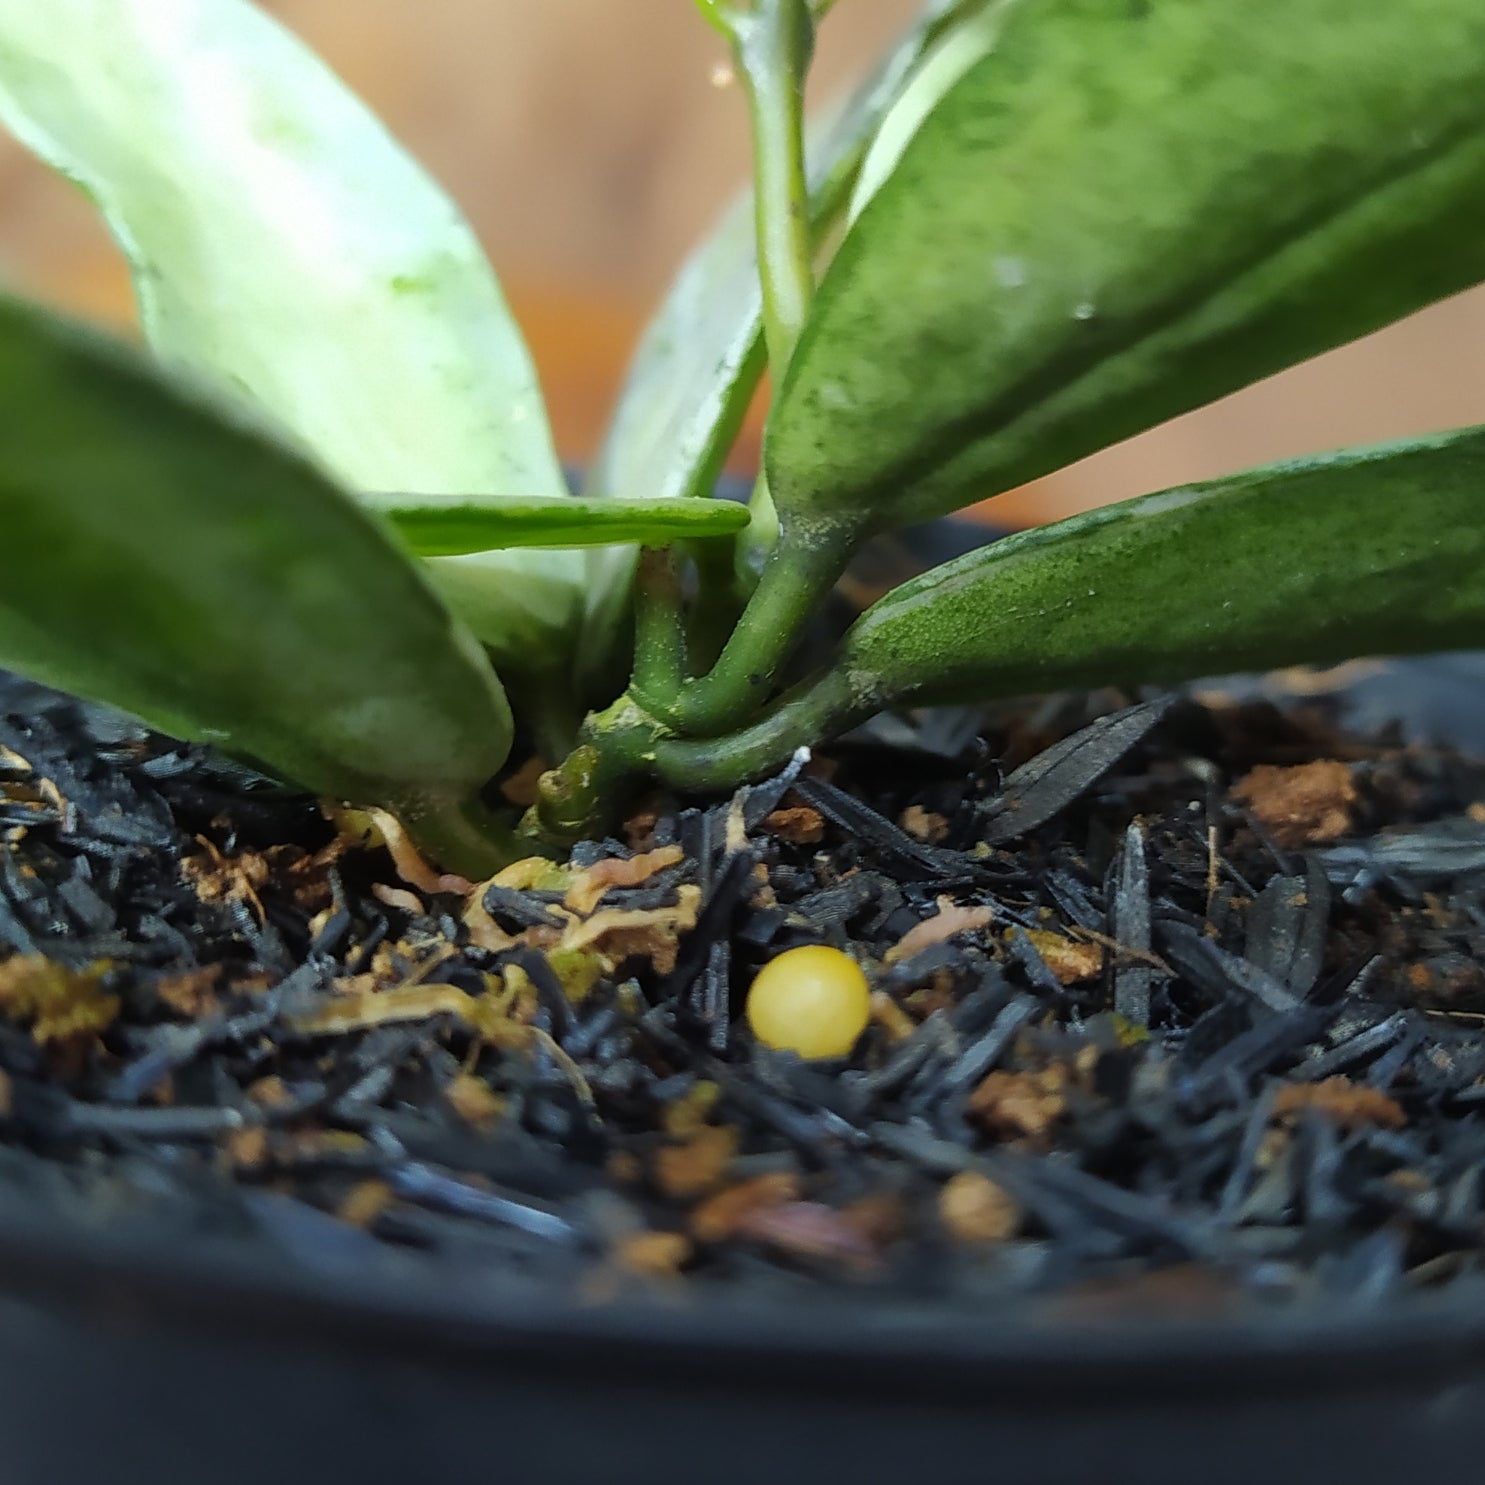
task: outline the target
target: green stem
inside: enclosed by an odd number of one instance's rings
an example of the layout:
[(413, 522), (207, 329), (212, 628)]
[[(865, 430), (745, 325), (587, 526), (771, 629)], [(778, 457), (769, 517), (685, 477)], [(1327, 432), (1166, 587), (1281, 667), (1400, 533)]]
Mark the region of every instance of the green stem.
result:
[(681, 688), (685, 669), (685, 641), (682, 623), (682, 597), (673, 553), (668, 550), (646, 548), (640, 553), (635, 582), (635, 656), (631, 689), (645, 707), (672, 705)]
[(598, 833), (612, 824), (614, 816), (630, 799), (636, 786), (650, 775), (652, 750), (662, 728), (627, 693), (605, 710), (587, 717), (580, 745), (556, 768), (544, 775), (538, 785), (538, 800), (521, 822), (521, 836), (548, 851), (558, 850), (578, 839)]
[(653, 715), (668, 726), (684, 732), (715, 734), (735, 728), (767, 700), (779, 672), (816, 611), (844, 569), (854, 542), (854, 532), (827, 530), (797, 542), (777, 545), (769, 554), (755, 590), (714, 667), (705, 677), (686, 683), (673, 705), (656, 709)]
[(745, 13), (726, 11), (734, 57), (748, 103), (754, 147), (756, 229), (767, 347), (774, 378), (781, 377), (806, 318), (814, 290), (809, 196), (804, 161), (803, 109), (804, 82), (813, 52), (814, 24), (808, 0), (757, 0), (753, 9)]
[(811, 746), (856, 724), (880, 709), (875, 698), (856, 685), (848, 673), (834, 670), (800, 687), (757, 723), (723, 737), (707, 739), (658, 739), (649, 747), (648, 767), (657, 779), (668, 787), (691, 792), (720, 792), (783, 767), (798, 748)]
[(646, 779), (688, 792), (721, 792), (782, 767), (800, 746), (811, 746), (844, 730), (880, 709), (881, 697), (850, 670), (832, 669), (797, 687), (760, 721), (726, 736), (706, 739), (675, 738), (628, 695), (586, 720), (583, 743), (541, 781), (538, 802), (522, 822), (521, 836), (527, 848), (557, 853), (578, 839), (611, 826), (613, 814)]
[(666, 735), (664, 728), (627, 696), (586, 722), (583, 744), (542, 780), (539, 800), (520, 826), (526, 851), (560, 852), (576, 840), (610, 827), (613, 815), (645, 780), (654, 780), (680, 791), (718, 793), (783, 767), (798, 748), (811, 746), (852, 726), (879, 709), (879, 698), (847, 670), (834, 670), (799, 686), (762, 720), (721, 738), (681, 739)]

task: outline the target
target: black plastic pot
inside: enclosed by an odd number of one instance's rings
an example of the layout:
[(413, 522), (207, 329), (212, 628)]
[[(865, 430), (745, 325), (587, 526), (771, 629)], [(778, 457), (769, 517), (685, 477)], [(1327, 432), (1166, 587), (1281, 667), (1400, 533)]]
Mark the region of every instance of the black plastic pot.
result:
[[(1045, 1485), (1095, 1477), (1114, 1485), (1289, 1485), (1471, 1476), (1485, 1452), (1485, 1292), (1454, 1288), (1452, 1302), (1340, 1300), (1267, 1311), (1256, 1301), (1206, 1317), (1068, 1308), (962, 1311), (859, 1292), (740, 1308), (722, 1292), (686, 1285), (673, 1301), (611, 1303), (525, 1289), (512, 1276), (424, 1263), (329, 1221), (312, 1233), (276, 1230), (271, 1245), (236, 1230), (184, 1239), (163, 1197), (68, 1198), (65, 1180), (0, 1184), (0, 1476), (7, 1484), (224, 1485), (427, 1482), (742, 1485), (840, 1480), (856, 1485), (912, 1481)], [(1480, 661), (1426, 662), (1402, 672), (1406, 708), (1442, 729), (1485, 738)], [(1363, 706), (1396, 710), (1397, 682), (1388, 693), (1360, 692)], [(277, 1223), (273, 1197), (262, 1194), (263, 1226)]]
[(243, 1258), (105, 1241), (37, 1222), (0, 1227), (0, 1415), (7, 1482), (22, 1485), (102, 1479), (124, 1485), (446, 1481), (712, 1483), (842, 1481), (871, 1485), (915, 1479), (1049, 1485), (1095, 1477), (1115, 1485), (1277, 1485), (1335, 1479), (1362, 1485), (1411, 1477), (1470, 1478), (1485, 1446), (1485, 1301), (1446, 1314), (1428, 1306), (1189, 1324), (1122, 1321), (960, 1322), (875, 1310), (871, 1298), (816, 1313), (739, 1315), (695, 1301), (676, 1312), (481, 1300), (444, 1287), (267, 1271)]

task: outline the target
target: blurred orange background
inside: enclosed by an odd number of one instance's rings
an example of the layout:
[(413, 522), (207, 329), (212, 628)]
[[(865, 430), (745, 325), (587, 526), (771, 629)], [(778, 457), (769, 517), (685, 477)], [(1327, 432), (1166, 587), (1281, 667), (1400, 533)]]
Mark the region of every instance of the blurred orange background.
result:
[[(747, 149), (741, 97), (722, 77), (723, 45), (686, 0), (273, 0), (265, 6), (306, 38), (366, 100), (461, 203), (496, 263), (534, 350), (563, 456), (579, 462), (592, 454), (633, 342), (673, 270), (746, 175)], [(1015, 523), (1044, 520), (1109, 500), (1311, 450), (1485, 420), (1485, 292), (1475, 291), (998, 500), (992, 514)], [(0, 138), (0, 273), (10, 285), (115, 324), (129, 323), (127, 274), (80, 195)], [(813, 87), (821, 97), (856, 77), (916, 8), (915, 0), (841, 0), (823, 29)], [(744, 464), (756, 453), (757, 420), (737, 452)]]

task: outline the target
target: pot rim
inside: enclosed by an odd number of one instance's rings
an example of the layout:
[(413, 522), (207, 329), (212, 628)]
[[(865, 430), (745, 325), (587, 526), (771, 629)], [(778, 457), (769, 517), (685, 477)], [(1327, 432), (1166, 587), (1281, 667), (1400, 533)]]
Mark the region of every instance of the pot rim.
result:
[(460, 1290), (445, 1267), (413, 1265), (390, 1281), (386, 1271), (317, 1271), (207, 1241), (181, 1253), (163, 1242), (84, 1230), (69, 1221), (7, 1213), (0, 1223), (0, 1292), (22, 1301), (137, 1324), (144, 1320), (239, 1339), (317, 1348), (393, 1362), (426, 1362), (462, 1370), (558, 1369), (576, 1385), (584, 1375), (614, 1381), (639, 1372), (647, 1386), (663, 1376), (685, 1387), (719, 1382), (846, 1392), (856, 1401), (971, 1401), (983, 1407), (1113, 1406), (1155, 1393), (1174, 1398), (1311, 1395), (1343, 1389), (1447, 1386), (1485, 1367), (1485, 1295), (1417, 1296), (1381, 1302), (1322, 1299), (1265, 1310), (1251, 1301), (1222, 1316), (1005, 1317), (994, 1310), (952, 1314), (933, 1301), (918, 1310), (862, 1289), (814, 1303), (729, 1305), (699, 1285), (678, 1302), (584, 1303), (569, 1297)]

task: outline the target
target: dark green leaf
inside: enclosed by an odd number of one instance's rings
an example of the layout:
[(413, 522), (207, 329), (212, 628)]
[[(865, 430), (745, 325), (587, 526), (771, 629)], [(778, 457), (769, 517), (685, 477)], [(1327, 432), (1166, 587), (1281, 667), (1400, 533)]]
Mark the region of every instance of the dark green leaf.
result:
[(171, 734), (221, 743), (310, 788), (365, 803), (385, 803), (415, 818), (471, 797), (505, 759), (512, 727), (502, 689), (469, 635), (452, 619), (390, 534), (303, 460), (138, 365), (119, 348), (7, 300), (0, 303), (0, 665), (135, 713)]
[(660, 547), (679, 541), (732, 535), (747, 527), (749, 518), (746, 506), (724, 501), (679, 501), (659, 498), (616, 501), (578, 500), (559, 497), (502, 498), (484, 503), (461, 504), (450, 502), (403, 503), (399, 497), (385, 497), (380, 506), (414, 555), (429, 557), (528, 547), (587, 547), (628, 542)]
[(1485, 278), (1485, 112), (1478, 107), (1485, 10), (1476, 0), (1360, 6), (1340, 0), (1037, 0), (1008, 10), (993, 50), (969, 68), (923, 123), (829, 265), (770, 422), (764, 462), (785, 526), (880, 527), (922, 519), (1018, 484)]
[(858, 714), (908, 699), (953, 699), (1044, 691), (1094, 684), (1164, 681), (1365, 655), (1423, 652), (1485, 644), (1485, 427), (1425, 439), (1299, 461), (1131, 500), (1005, 539), (937, 568), (894, 591), (865, 613), (846, 638), (833, 685)]

